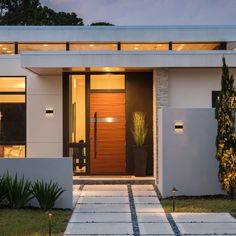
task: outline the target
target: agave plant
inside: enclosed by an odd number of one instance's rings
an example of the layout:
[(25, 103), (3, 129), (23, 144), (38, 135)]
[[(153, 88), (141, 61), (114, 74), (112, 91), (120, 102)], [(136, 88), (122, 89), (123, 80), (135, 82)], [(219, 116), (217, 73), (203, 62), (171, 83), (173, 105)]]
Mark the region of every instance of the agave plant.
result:
[(0, 176), (0, 205), (5, 198), (7, 193), (6, 176), (4, 174), (1, 178)]
[(18, 178), (17, 174), (16, 173), (15, 177), (12, 177), (8, 174), (7, 173), (6, 180), (7, 191), (6, 194), (6, 198), (11, 208), (15, 208), (17, 209), (25, 207), (28, 202), (32, 199), (31, 185), (30, 181), (26, 180), (25, 179), (23, 175), (21, 178)]
[(133, 125), (132, 132), (135, 144), (137, 145), (135, 146), (142, 147), (144, 145), (148, 130), (148, 129), (145, 123), (145, 113), (141, 112), (134, 112), (133, 115), (132, 119)]
[(41, 209), (46, 210), (52, 209), (54, 206), (56, 201), (59, 197), (65, 190), (64, 190), (60, 187), (59, 187), (58, 183), (54, 183), (51, 181), (48, 183), (42, 180), (40, 181), (36, 181), (33, 185), (32, 190), (33, 196), (37, 199)]

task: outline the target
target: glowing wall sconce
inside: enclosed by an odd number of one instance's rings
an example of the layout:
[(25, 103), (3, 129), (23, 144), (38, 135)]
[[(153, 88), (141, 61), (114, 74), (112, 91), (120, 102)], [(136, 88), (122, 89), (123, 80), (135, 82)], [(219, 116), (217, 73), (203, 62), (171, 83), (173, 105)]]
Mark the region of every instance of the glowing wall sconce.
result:
[(47, 106), (45, 110), (45, 114), (46, 118), (53, 118), (54, 116), (54, 108), (53, 107)]
[(184, 129), (183, 131), (183, 121), (175, 121), (175, 130), (174, 128), (175, 132), (176, 133), (180, 134), (183, 133)]

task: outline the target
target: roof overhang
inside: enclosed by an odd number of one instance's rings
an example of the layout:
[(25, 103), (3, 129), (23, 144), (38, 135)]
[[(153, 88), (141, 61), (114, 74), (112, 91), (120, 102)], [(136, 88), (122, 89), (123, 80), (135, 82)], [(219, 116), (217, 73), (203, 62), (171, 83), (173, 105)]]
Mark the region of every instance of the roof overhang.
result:
[(188, 68), (200, 67), (204, 68), (211, 67), (222, 67), (222, 57), (225, 56), (229, 67), (236, 67), (236, 51), (225, 51), (221, 50), (219, 51), (111, 51), (102, 51), (90, 52), (92, 51), (74, 52), (70, 51), (66, 52), (26, 52), (21, 54), (21, 63), (22, 67), (26, 68), (38, 74), (62, 74), (63, 69), (74, 68), (109, 67), (136, 68), (155, 68), (159, 67), (178, 68)]
[(0, 26), (0, 41), (3, 42), (94, 42), (158, 42), (207, 42), (236, 41), (236, 25), (213, 25), (209, 26), (205, 25), (197, 26), (173, 26), (169, 25), (163, 26), (148, 26), (144, 25), (144, 26), (70, 26)]

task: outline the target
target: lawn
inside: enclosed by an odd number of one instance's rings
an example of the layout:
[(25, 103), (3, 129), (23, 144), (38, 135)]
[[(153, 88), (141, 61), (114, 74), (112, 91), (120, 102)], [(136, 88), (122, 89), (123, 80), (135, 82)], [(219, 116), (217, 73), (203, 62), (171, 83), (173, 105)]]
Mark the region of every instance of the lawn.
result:
[[(227, 212), (229, 213), (236, 218), (236, 200), (222, 199), (214, 199), (194, 198), (185, 198), (187, 199), (181, 198), (177, 198), (176, 201), (176, 212)], [(166, 212), (172, 212), (172, 199), (163, 199), (162, 198), (161, 203), (163, 207)]]
[[(48, 235), (48, 217), (46, 213), (40, 210), (32, 209), (15, 210), (9, 209), (0, 209), (0, 236), (39, 236)], [(66, 226), (71, 214), (71, 210), (56, 210), (51, 213), (53, 213), (52, 220), (52, 236), (61, 236), (65, 230)]]

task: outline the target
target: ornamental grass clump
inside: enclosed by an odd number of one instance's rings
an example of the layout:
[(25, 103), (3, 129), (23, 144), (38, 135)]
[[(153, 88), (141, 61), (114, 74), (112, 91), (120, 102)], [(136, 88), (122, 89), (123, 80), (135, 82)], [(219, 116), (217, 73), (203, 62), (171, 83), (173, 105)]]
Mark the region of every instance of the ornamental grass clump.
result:
[(31, 190), (31, 185), (30, 181), (26, 180), (24, 177), (18, 178), (17, 173), (14, 178), (8, 174), (7, 173), (6, 180), (6, 187), (7, 189), (6, 194), (6, 198), (10, 207), (12, 208), (16, 208), (17, 209), (25, 207), (28, 202), (33, 198)]
[(132, 132), (134, 140), (135, 143), (137, 147), (142, 147), (145, 143), (146, 138), (148, 131), (148, 129), (145, 122), (145, 113), (141, 112), (134, 112), (133, 114), (132, 121), (133, 125)]
[(38, 200), (39, 205), (41, 209), (45, 210), (49, 210), (53, 208), (55, 204), (56, 201), (59, 197), (65, 190), (64, 190), (60, 187), (59, 187), (58, 183), (54, 183), (51, 181), (48, 183), (42, 180), (41, 181), (37, 181), (33, 184), (32, 189), (33, 196)]
[(0, 176), (0, 205), (1, 205), (3, 201), (6, 197), (7, 192), (6, 177), (4, 174), (1, 178)]

